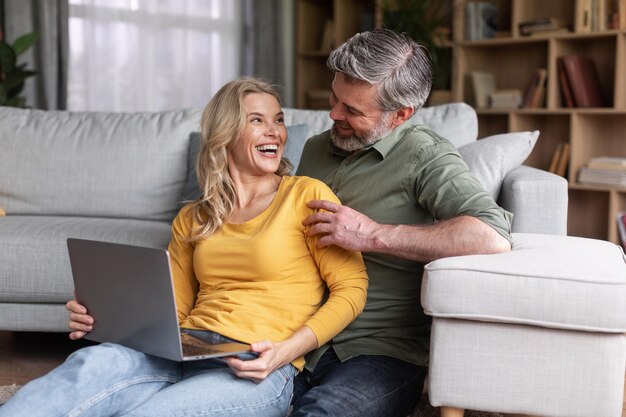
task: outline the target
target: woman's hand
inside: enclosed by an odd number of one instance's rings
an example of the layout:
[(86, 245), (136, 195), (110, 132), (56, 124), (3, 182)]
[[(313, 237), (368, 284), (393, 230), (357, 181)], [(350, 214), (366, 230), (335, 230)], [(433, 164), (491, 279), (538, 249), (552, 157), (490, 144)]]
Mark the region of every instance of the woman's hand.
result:
[(300, 357), (317, 347), (317, 338), (311, 329), (305, 326), (299, 329), (289, 338), (281, 342), (275, 343), (267, 340), (250, 344), (251, 350), (255, 352), (260, 356), (256, 359), (250, 360), (244, 360), (234, 357), (229, 357), (225, 358), (228, 365), (238, 377), (252, 380), (256, 382), (262, 381), (274, 371)]
[(252, 380), (256, 382), (260, 382), (269, 376), (272, 372), (290, 362), (285, 356), (285, 352), (281, 350), (280, 346), (268, 340), (263, 341), (250, 344), (251, 350), (258, 354), (258, 358), (250, 360), (242, 360), (236, 357), (226, 357), (225, 359), (229, 366), (238, 377)]
[(87, 309), (75, 300), (72, 300), (66, 303), (66, 307), (70, 314), (69, 328), (73, 331), (69, 334), (70, 340), (77, 340), (82, 338), (93, 329), (94, 320), (93, 317), (87, 314)]

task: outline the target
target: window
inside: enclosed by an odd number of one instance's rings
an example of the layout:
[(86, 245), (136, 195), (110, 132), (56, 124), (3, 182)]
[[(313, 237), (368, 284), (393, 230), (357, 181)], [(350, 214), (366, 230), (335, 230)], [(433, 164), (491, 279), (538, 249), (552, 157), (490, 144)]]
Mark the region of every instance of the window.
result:
[(239, 0), (70, 0), (69, 21), (70, 55), (68, 82), (68, 110), (109, 111), (157, 111), (174, 108), (204, 107), (212, 95), (226, 82), (240, 75), (241, 4)]

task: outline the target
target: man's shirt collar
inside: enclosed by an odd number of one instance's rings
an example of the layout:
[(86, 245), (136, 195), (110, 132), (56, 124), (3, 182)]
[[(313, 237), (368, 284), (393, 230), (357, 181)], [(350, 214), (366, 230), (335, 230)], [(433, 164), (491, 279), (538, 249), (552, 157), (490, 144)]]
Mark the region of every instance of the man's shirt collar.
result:
[(406, 122), (392, 130), (392, 131), (372, 145), (364, 149), (350, 153), (337, 147), (332, 141), (329, 142), (329, 146), (331, 153), (345, 158), (352, 154), (367, 151), (374, 148), (382, 157), (384, 159), (389, 152), (391, 151), (405, 131), (407, 129), (412, 125), (408, 120)]

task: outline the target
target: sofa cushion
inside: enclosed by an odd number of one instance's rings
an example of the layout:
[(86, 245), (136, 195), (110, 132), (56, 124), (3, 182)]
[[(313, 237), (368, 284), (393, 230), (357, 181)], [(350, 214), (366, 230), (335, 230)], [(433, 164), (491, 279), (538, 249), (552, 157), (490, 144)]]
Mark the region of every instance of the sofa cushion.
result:
[(422, 304), (426, 313), (436, 317), (463, 319), (478, 321), (526, 324), (549, 328), (619, 333), (626, 332), (626, 259), (620, 247), (607, 241), (577, 237), (513, 233), (513, 251), (494, 255), (477, 255), (442, 258), (426, 265), (422, 285)]
[(539, 131), (527, 131), (493, 135), (463, 146), (459, 148), (459, 152), (477, 178), (489, 193), (496, 199), (500, 193), (501, 185), (506, 175), (513, 169), (521, 165), (532, 151), (539, 135)]
[(178, 211), (187, 174), (189, 133), (199, 127), (200, 110), (177, 110), (154, 113), (115, 113), (48, 111), (0, 108), (0, 205), (10, 214), (56, 215), (134, 218), (156, 220), (171, 220)]
[(41, 303), (66, 302), (72, 297), (73, 283), (67, 250), (66, 239), (70, 237), (123, 243), (141, 246), (166, 248), (171, 236), (171, 225), (167, 222), (123, 219), (38, 216), (29, 216), (11, 215), (0, 219), (0, 266), (0, 302), (20, 303), (27, 302)]
[(438, 134), (451, 142), (458, 148), (476, 141), (478, 133), (478, 120), (475, 110), (467, 104), (459, 102), (440, 105), (419, 109), (410, 119), (410, 123), (415, 124), (424, 124)]
[(309, 127), (305, 124), (297, 124), (299, 125), (287, 126), (288, 138), (283, 157), (284, 156), (288, 159), (293, 166), (292, 174), (294, 175), (299, 164), (304, 145), (309, 136)]
[[(475, 110), (466, 103), (451, 103), (418, 109), (407, 123), (416, 124), (424, 124), (440, 135), (452, 142), (457, 148), (476, 141), (478, 133), (478, 120)], [(284, 108), (285, 122), (287, 126), (302, 124), (308, 124), (308, 137), (316, 135), (331, 128), (333, 122), (327, 110), (307, 110)]]

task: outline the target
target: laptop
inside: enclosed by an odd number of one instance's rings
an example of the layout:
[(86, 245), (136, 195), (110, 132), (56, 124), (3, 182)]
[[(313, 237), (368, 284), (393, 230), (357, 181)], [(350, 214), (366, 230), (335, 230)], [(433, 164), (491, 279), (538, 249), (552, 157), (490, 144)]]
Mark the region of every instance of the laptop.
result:
[(239, 355), (248, 359), (255, 357), (248, 344), (230, 343), (211, 344), (181, 331), (179, 327), (168, 251), (164, 249), (142, 247), (115, 243), (73, 238), (68, 238), (67, 242), (77, 301), (86, 307), (90, 315), (94, 317), (95, 326), (84, 338), (98, 342), (110, 342), (120, 344), (142, 352), (176, 361), (185, 361)]

